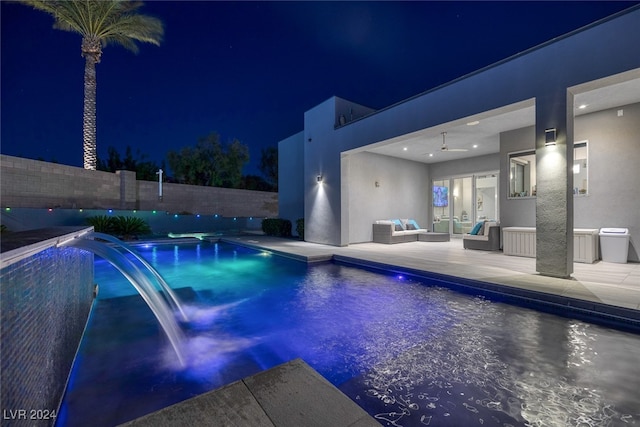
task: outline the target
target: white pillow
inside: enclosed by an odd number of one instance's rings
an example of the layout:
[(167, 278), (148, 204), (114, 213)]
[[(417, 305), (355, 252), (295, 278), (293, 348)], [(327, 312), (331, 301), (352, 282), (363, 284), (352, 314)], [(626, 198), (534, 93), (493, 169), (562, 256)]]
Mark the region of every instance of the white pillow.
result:
[(389, 220), (378, 220), (377, 219), (376, 224), (393, 225), (394, 224), (393, 221)]

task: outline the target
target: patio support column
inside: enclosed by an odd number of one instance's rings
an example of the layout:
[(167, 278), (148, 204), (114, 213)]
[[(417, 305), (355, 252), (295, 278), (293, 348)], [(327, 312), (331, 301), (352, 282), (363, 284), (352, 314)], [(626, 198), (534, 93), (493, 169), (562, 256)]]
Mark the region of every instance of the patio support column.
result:
[[(564, 278), (568, 278), (573, 272), (573, 138), (573, 94), (559, 92), (536, 98), (536, 182), (537, 186), (536, 209), (536, 271), (542, 275)], [(555, 129), (555, 144), (549, 143), (546, 130)]]

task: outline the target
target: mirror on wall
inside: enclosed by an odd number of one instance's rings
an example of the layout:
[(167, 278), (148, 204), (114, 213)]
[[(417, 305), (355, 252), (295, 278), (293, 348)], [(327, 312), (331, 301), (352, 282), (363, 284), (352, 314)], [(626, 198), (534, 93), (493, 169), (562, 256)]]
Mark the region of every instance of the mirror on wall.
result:
[(498, 211), (498, 179), (497, 174), (475, 176), (475, 184), (476, 196), (475, 201), (476, 221), (491, 220), (496, 220), (499, 218)]
[(573, 183), (573, 191), (574, 195), (588, 195), (588, 171), (587, 167), (588, 163), (588, 141), (582, 141), (574, 143)]
[(527, 151), (509, 154), (509, 198), (530, 197), (536, 196), (536, 160), (535, 151)]

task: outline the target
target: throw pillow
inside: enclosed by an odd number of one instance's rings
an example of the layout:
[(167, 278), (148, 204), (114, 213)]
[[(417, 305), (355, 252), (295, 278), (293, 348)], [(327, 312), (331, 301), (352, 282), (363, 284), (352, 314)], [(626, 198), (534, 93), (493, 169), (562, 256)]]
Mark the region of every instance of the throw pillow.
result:
[(416, 230), (422, 229), (421, 228), (417, 223), (416, 221), (412, 219), (413, 220), (409, 220), (409, 224), (411, 224), (414, 228)]
[(484, 222), (478, 222), (473, 228), (469, 234), (473, 235), (477, 235), (479, 232), (481, 228), (484, 224)]
[(395, 224), (395, 231), (404, 231), (404, 230), (401, 225), (397, 224)]
[(417, 229), (410, 221), (408, 224), (407, 222), (407, 226), (406, 229), (409, 230), (417, 230)]

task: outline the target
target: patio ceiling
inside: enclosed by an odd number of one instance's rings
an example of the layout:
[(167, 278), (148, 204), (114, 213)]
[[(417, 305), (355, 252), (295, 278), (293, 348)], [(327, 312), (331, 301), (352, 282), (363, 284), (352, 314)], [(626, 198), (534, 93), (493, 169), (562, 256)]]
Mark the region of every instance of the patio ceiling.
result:
[[(502, 132), (535, 125), (535, 99), (526, 101), (468, 117), (452, 122), (421, 130), (366, 146), (354, 151), (363, 151), (426, 163), (435, 163), (485, 155), (499, 152), (499, 136)], [(634, 103), (640, 102), (640, 69), (570, 88), (574, 94), (574, 115), (578, 116)], [(446, 132), (446, 141), (449, 151), (441, 151), (442, 141), (442, 132)], [(465, 149), (468, 151), (450, 151), (453, 149)], [(581, 109), (581, 105), (587, 106)]]

